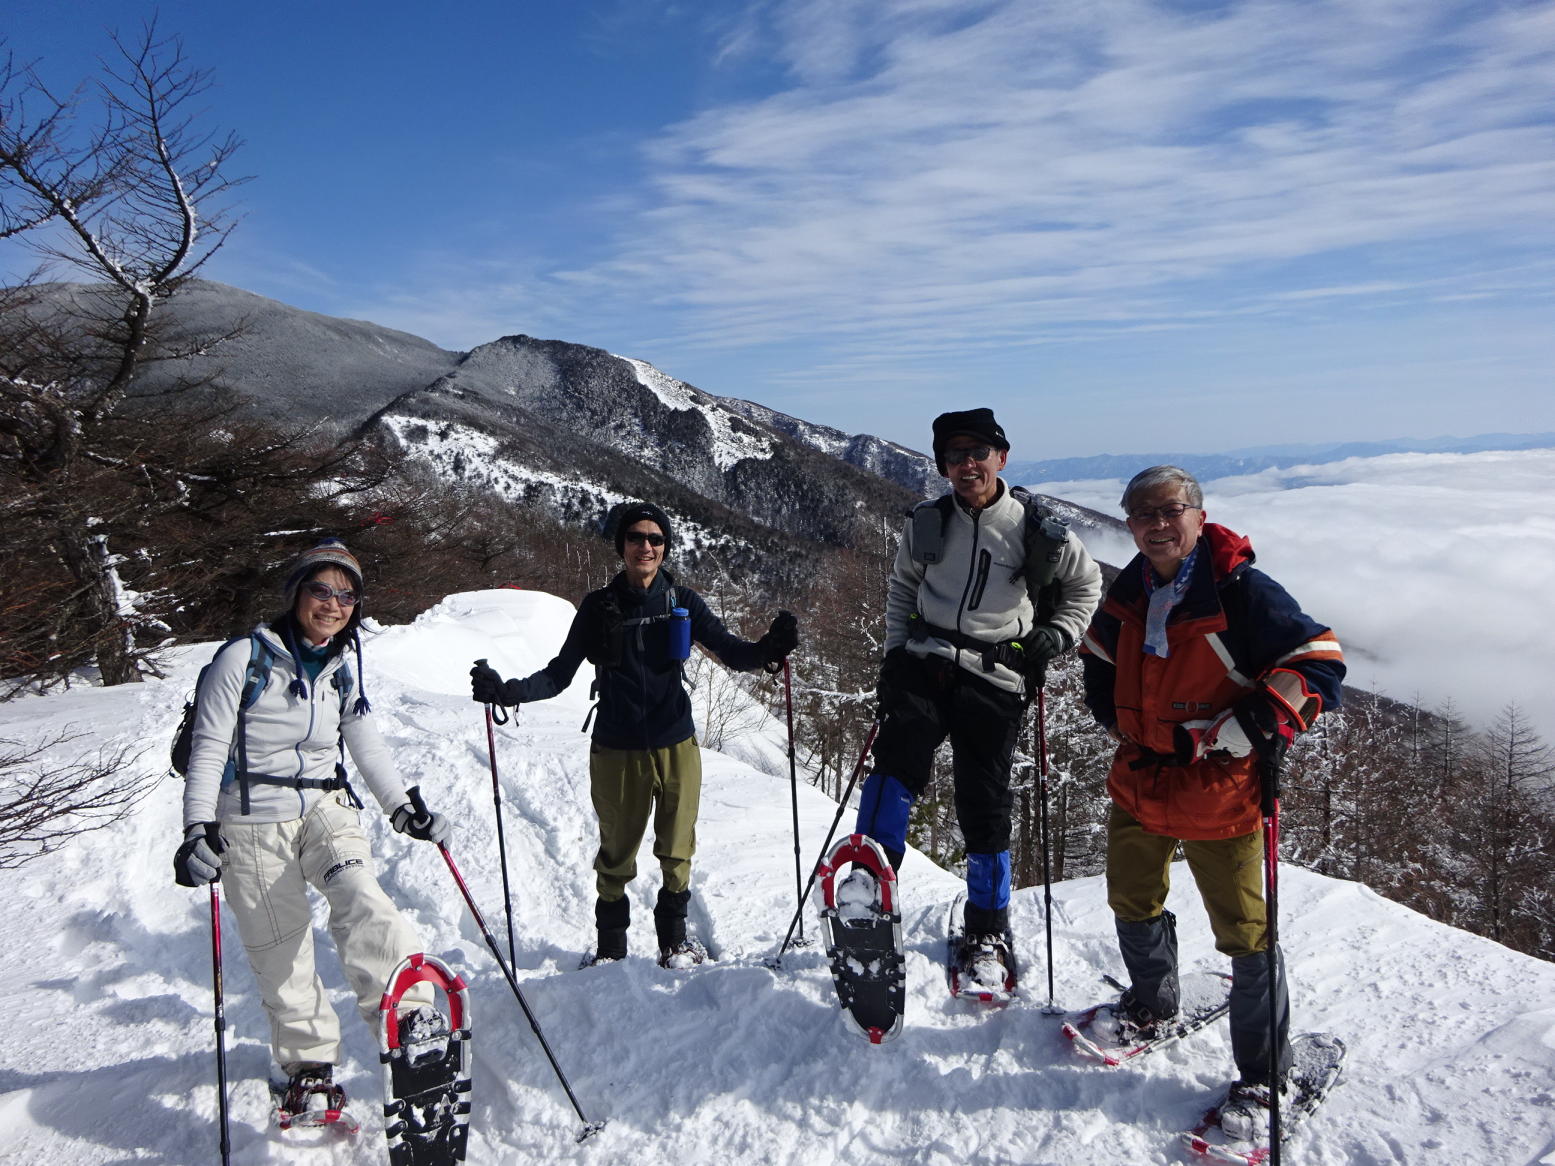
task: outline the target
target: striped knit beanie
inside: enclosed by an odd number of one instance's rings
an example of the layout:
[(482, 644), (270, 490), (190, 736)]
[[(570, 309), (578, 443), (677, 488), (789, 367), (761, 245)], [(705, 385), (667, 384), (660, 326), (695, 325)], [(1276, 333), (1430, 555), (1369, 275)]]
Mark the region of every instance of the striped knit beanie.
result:
[[(360, 639), (356, 630), (361, 621), (363, 608), (363, 573), (359, 563), (342, 541), (330, 537), (300, 554), (289, 569), (283, 588), (285, 611), (289, 615), (295, 611), (298, 593), (303, 583), (322, 567), (336, 566), (348, 574), (358, 597), (345, 628), (336, 638), (345, 646), (354, 646), (357, 662), (357, 684), (358, 696), (353, 709), (360, 716), (371, 710), (365, 692)], [(287, 620), (288, 633), (283, 636), (297, 663), (295, 679), (290, 690), (304, 700), (308, 697), (307, 685), (303, 680), (298, 648), (290, 630), (293, 620)]]
[(319, 568), (327, 566), (336, 566), (344, 570), (351, 578), (358, 595), (356, 611), (360, 611), (363, 574), (359, 562), (339, 539), (330, 538), (322, 541), (299, 555), (290, 568), (283, 587), (285, 610), (290, 611), (295, 609), (298, 592), (302, 584)]

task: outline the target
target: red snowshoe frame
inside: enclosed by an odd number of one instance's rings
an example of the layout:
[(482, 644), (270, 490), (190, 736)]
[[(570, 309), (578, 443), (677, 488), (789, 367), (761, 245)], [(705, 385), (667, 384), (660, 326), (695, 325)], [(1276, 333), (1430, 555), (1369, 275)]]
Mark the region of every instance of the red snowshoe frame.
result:
[(850, 835), (835, 847), (830, 855), (819, 864), (818, 871), (821, 877), (823, 900), (826, 909), (836, 910), (835, 878), (841, 868), (855, 864), (863, 866), (873, 873), (879, 888), (881, 910), (888, 915), (895, 912), (894, 900), (897, 877), (878, 844), (865, 835), (855, 833)]

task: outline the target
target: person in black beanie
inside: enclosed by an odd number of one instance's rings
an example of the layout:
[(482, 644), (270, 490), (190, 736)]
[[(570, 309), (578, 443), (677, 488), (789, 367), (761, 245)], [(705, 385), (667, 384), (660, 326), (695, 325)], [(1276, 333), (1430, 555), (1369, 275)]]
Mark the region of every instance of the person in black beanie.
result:
[[(948, 735), (951, 743), (957, 816), (967, 851), (967, 892), (958, 975), (975, 990), (1002, 995), (1012, 984), (1009, 926), (1011, 810), (1010, 769), (1022, 713), (1045, 678), (1046, 666), (1083, 636), (1101, 594), (1101, 571), (1078, 539), (1028, 493), (1008, 490), (999, 475), (1008, 461), (1009, 440), (990, 408), (941, 413), (932, 424), (936, 469), (950, 481), (951, 493), (916, 507), (904, 530), (888, 586), (885, 649), (877, 689), (879, 726), (872, 771), (863, 787), (855, 832), (875, 840), (894, 872), (905, 857), (910, 806), (929, 784), (935, 751)], [(847, 878), (864, 882), (853, 892), (880, 900), (873, 873), (856, 864)], [(1052, 578), (1038, 588), (1033, 579), (1033, 547), (1037, 539)]]
[(491, 667), (478, 663), (471, 671), (473, 699), (482, 703), (512, 705), (551, 698), (568, 687), (585, 658), (595, 665), (597, 698), (590, 752), (591, 797), (599, 819), (600, 843), (595, 859), (597, 948), (590, 962), (626, 958), (630, 909), (625, 890), (636, 874), (636, 856), (651, 816), (654, 827), (654, 853), (664, 875), (654, 912), (660, 965), (678, 968), (702, 961), (707, 953), (687, 931), (691, 870), (701, 783), (700, 753), (681, 670), (693, 640), (738, 672), (779, 665), (798, 645), (797, 619), (781, 610), (758, 642), (748, 642), (730, 633), (695, 591), (677, 582), (663, 564), (672, 548), (673, 526), (664, 511), (648, 501), (620, 506), (609, 529), (624, 566), (608, 585), (585, 595), (557, 657), (531, 676), (506, 681)]

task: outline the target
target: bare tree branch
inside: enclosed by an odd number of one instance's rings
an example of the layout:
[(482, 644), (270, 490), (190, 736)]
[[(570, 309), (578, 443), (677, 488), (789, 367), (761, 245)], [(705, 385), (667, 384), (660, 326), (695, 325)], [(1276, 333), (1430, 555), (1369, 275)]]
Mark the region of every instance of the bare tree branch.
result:
[(0, 740), (0, 870), (13, 868), (58, 849), (79, 834), (109, 826), (125, 817), (162, 779), (138, 768), (142, 755), (123, 747), (80, 754), (69, 760), (61, 760), (59, 755), (86, 735), (64, 730), (32, 746), (13, 740)]

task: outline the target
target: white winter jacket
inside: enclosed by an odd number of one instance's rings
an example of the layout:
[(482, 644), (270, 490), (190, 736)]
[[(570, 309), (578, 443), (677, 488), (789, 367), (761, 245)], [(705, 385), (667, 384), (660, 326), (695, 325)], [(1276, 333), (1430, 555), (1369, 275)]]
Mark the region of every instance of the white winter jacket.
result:
[[(306, 700), (289, 692), (297, 673), (290, 651), (267, 625), (253, 630), (275, 653), (266, 687), (246, 713), (246, 748), (249, 771), (283, 778), (332, 779), (341, 736), (360, 776), (386, 813), (408, 802), (404, 783), (370, 714), (359, 715), (351, 711), (358, 694), (359, 677), (353, 671), (344, 698), (330, 680), (346, 662), (346, 651), (327, 661)], [(300, 819), (326, 791), (258, 782), (249, 785), (250, 814), (242, 815), (238, 782), (220, 785), (229, 755), (235, 750), (238, 708), (251, 650), (247, 637), (231, 643), (218, 653), (200, 686), (183, 807), (184, 826), (213, 820), (258, 824)]]
[[(1024, 565), (1026, 509), (1000, 481), (997, 499), (975, 514), (957, 502), (945, 527), (942, 560), (928, 566), (913, 559), (913, 523), (908, 519), (888, 585), (886, 651), (905, 645), (914, 655), (946, 657), (1004, 690), (1021, 691), (1024, 681), (1020, 674), (1000, 664), (985, 673), (981, 654), (935, 638), (911, 642), (907, 622), (916, 611), (928, 624), (957, 631), (993, 644), (1022, 638), (1032, 631), (1037, 620), (1023, 574), (1016, 576)], [(1077, 643), (1082, 638), (1101, 597), (1101, 570), (1072, 530), (1063, 546), (1056, 573), (1060, 593), (1051, 621)]]

